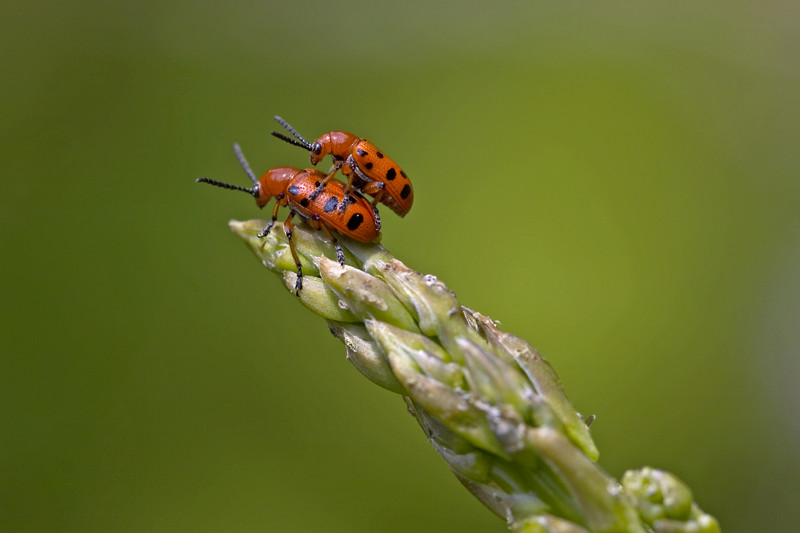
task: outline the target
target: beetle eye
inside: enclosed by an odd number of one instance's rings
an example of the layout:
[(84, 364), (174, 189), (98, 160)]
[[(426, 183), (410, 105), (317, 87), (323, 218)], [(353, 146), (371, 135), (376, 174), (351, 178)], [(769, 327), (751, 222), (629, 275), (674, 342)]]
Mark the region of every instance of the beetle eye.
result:
[(311, 149), (314, 154), (316, 155), (320, 155), (322, 150), (322, 147), (321, 143), (317, 142), (313, 144)]

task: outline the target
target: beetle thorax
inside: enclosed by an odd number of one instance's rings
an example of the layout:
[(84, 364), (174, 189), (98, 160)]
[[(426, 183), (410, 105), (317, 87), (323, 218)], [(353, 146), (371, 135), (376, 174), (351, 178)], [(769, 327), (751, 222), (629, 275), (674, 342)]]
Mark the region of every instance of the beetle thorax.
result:
[(259, 181), (257, 204), (262, 207), (272, 198), (284, 194), (290, 183), (295, 176), (300, 170), (294, 167), (277, 167), (269, 170), (263, 175)]
[(315, 149), (319, 144), (319, 154), (316, 149), (311, 151), (311, 162), (315, 165), (321, 161), (326, 155), (331, 154), (337, 160), (342, 161), (346, 159), (360, 139), (351, 133), (343, 131), (332, 131), (320, 137), (314, 144)]

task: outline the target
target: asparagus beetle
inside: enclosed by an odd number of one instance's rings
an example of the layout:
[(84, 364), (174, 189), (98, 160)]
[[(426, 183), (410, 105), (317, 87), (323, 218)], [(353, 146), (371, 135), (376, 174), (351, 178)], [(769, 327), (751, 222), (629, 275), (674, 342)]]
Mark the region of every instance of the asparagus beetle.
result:
[(254, 197), (258, 206), (262, 208), (274, 197), (276, 201), (271, 220), (257, 236), (262, 238), (267, 236), (276, 221), (279, 207), (289, 206), (289, 214), (283, 225), (293, 259), (297, 268), (296, 296), (302, 288), (302, 267), (292, 239), (292, 218), (297, 214), (313, 228), (324, 232), (334, 244), (340, 264), (344, 264), (344, 253), (333, 232), (367, 243), (380, 241), (380, 220), (377, 212), (363, 196), (356, 192), (346, 192), (346, 186), (337, 180), (325, 183), (325, 174), (315, 169), (300, 169), (292, 167), (278, 167), (270, 169), (258, 180), (253, 173), (238, 144), (234, 144), (234, 152), (244, 170), (254, 185), (249, 188), (203, 177), (195, 180), (228, 189), (246, 192)]
[(323, 185), (328, 183), (339, 169), (349, 179), (345, 190), (346, 194), (354, 187), (373, 197), (373, 207), (377, 202), (382, 202), (403, 218), (411, 208), (414, 199), (413, 188), (407, 175), (393, 160), (388, 157), (372, 143), (351, 133), (344, 131), (331, 131), (324, 134), (312, 143), (303, 138), (295, 129), (279, 116), (274, 116), (275, 120), (295, 138), (293, 139), (275, 131), (271, 131), (272, 135), (293, 145), (301, 147), (309, 151), (312, 165), (317, 165), (328, 153), (332, 156), (334, 163), (333, 169), (325, 178)]

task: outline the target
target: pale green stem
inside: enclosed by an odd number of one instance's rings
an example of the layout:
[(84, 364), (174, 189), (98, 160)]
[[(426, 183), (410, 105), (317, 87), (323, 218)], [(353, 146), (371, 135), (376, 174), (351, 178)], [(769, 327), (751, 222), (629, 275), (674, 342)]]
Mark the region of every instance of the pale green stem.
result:
[(528, 342), (499, 330), (491, 319), (462, 306), (451, 291), (433, 276), (423, 276), (407, 267), (379, 245), (363, 244), (342, 237), (346, 266), (334, 261), (335, 249), (324, 235), (298, 223), (293, 238), (303, 266), (303, 290), (295, 297), (296, 268), (279, 223), (265, 239), (256, 237), (265, 221), (230, 222), (230, 226), (265, 266), (282, 277), (290, 297), (327, 320), (330, 330), (345, 343), (348, 360), (373, 383), (402, 396), (430, 441), (463, 485), (491, 510), (506, 520), (511, 531), (536, 533), (649, 532), (718, 533), (717, 520), (700, 510), (687, 487), (670, 473), (648, 468), (626, 472), (619, 484), (596, 464), (599, 454), (584, 419), (571, 404), (554, 369)]

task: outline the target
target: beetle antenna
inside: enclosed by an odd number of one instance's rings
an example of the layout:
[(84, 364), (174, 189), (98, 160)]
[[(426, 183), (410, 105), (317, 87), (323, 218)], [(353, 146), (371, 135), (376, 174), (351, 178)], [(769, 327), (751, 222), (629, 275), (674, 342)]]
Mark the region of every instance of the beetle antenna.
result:
[(286, 136), (273, 130), (270, 134), (288, 143), (305, 149), (311, 151), (313, 147), (309, 144), (303, 144), (303, 143)]
[(232, 190), (237, 190), (245, 192), (257, 198), (258, 197), (258, 193), (255, 187), (253, 188), (247, 188), (240, 186), (223, 182), (216, 180), (208, 178), (203, 177), (201, 178), (197, 178), (195, 182), (202, 183), (208, 183), (212, 185)]
[(233, 149), (238, 160), (241, 165), (248, 176), (254, 184), (258, 184), (258, 180), (253, 172), (246, 159), (238, 143), (233, 143)]
[(292, 126), (288, 124), (285, 120), (278, 116), (274, 116), (274, 120), (275, 120), (294, 137), (300, 141), (305, 148), (310, 149), (311, 145), (308, 141), (301, 136)]

